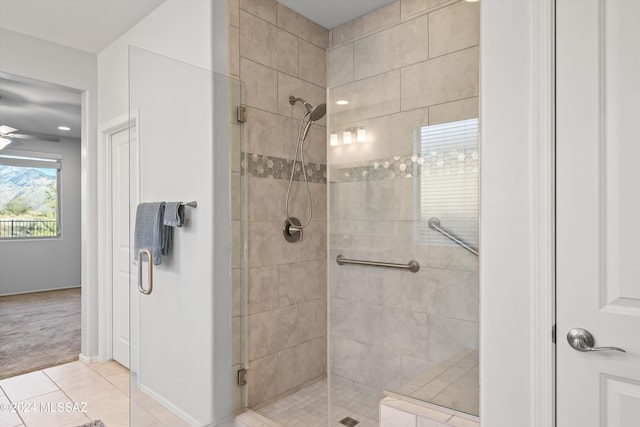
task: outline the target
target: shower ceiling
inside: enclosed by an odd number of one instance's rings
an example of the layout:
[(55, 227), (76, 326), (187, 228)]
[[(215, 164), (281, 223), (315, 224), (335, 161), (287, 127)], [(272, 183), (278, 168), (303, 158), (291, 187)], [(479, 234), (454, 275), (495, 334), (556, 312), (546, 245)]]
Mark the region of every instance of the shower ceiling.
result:
[(277, 0), (282, 4), (304, 16), (316, 23), (327, 29), (332, 29), (344, 23), (378, 9), (392, 3), (397, 0), (291, 0)]

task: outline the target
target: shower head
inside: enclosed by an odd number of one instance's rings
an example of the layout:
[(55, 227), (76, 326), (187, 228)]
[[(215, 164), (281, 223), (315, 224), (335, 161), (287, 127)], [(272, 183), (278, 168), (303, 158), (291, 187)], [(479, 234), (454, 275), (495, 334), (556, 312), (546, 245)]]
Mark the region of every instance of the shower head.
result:
[(326, 113), (326, 105), (324, 102), (311, 110), (309, 119), (303, 133), (302, 140), (303, 142), (306, 138), (309, 130), (312, 124), (316, 121), (321, 119)]
[[(326, 112), (326, 104), (322, 103), (310, 111), (310, 121), (314, 122), (321, 119), (321, 118), (325, 116)], [(306, 107), (308, 103), (305, 103), (305, 107)]]
[(316, 107), (314, 107), (309, 103), (303, 99), (290, 96), (289, 99), (289, 103), (294, 106), (297, 101), (303, 104), (306, 110), (304, 117), (309, 116), (309, 119), (303, 133), (302, 137), (302, 141), (305, 140), (309, 130), (312, 123), (323, 118), (326, 113), (326, 105), (324, 102)]
[(311, 115), (310, 120), (312, 121), (316, 121), (322, 118), (326, 113), (326, 104), (321, 104), (314, 108), (310, 103), (301, 98), (297, 98), (293, 96), (289, 96), (289, 103), (294, 106), (297, 101), (303, 104), (306, 110), (305, 116)]

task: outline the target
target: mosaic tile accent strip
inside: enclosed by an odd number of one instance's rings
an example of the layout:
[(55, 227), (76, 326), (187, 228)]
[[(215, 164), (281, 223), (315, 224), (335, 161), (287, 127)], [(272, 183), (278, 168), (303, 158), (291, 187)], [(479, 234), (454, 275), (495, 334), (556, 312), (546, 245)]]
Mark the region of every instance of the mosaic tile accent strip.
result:
[[(253, 153), (245, 153), (241, 165), (242, 169), (242, 173), (248, 173), (254, 177), (289, 180), (293, 164), (293, 160)], [(305, 164), (308, 181), (314, 183), (327, 183), (327, 165), (309, 162)], [(296, 181), (303, 181), (302, 170), (301, 164), (297, 160), (293, 179)]]
[(442, 151), (425, 154), (417, 154), (401, 156), (396, 156), (386, 159), (381, 159), (369, 162), (368, 164), (349, 167), (331, 167), (329, 175), (330, 182), (338, 183), (381, 180), (391, 180), (399, 178), (408, 178), (424, 176), (463, 173), (478, 173), (478, 151), (473, 149), (460, 150)]

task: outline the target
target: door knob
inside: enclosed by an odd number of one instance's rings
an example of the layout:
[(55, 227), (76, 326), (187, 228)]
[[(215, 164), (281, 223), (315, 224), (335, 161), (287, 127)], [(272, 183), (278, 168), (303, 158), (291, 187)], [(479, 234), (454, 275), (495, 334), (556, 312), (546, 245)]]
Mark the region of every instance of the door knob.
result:
[(595, 341), (593, 335), (588, 331), (584, 329), (580, 328), (574, 328), (568, 332), (567, 339), (571, 347), (578, 351), (584, 352), (599, 351), (613, 351), (626, 352), (625, 350), (617, 347), (594, 347)]

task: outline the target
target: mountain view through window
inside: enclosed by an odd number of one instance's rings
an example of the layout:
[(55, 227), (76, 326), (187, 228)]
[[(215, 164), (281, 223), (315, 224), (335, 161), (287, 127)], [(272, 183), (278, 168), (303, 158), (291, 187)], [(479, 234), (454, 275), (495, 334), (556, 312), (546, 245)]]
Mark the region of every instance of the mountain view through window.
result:
[(0, 165), (0, 238), (7, 239), (41, 237), (53, 237), (58, 236), (58, 195), (57, 180), (58, 169), (54, 167), (50, 168)]

